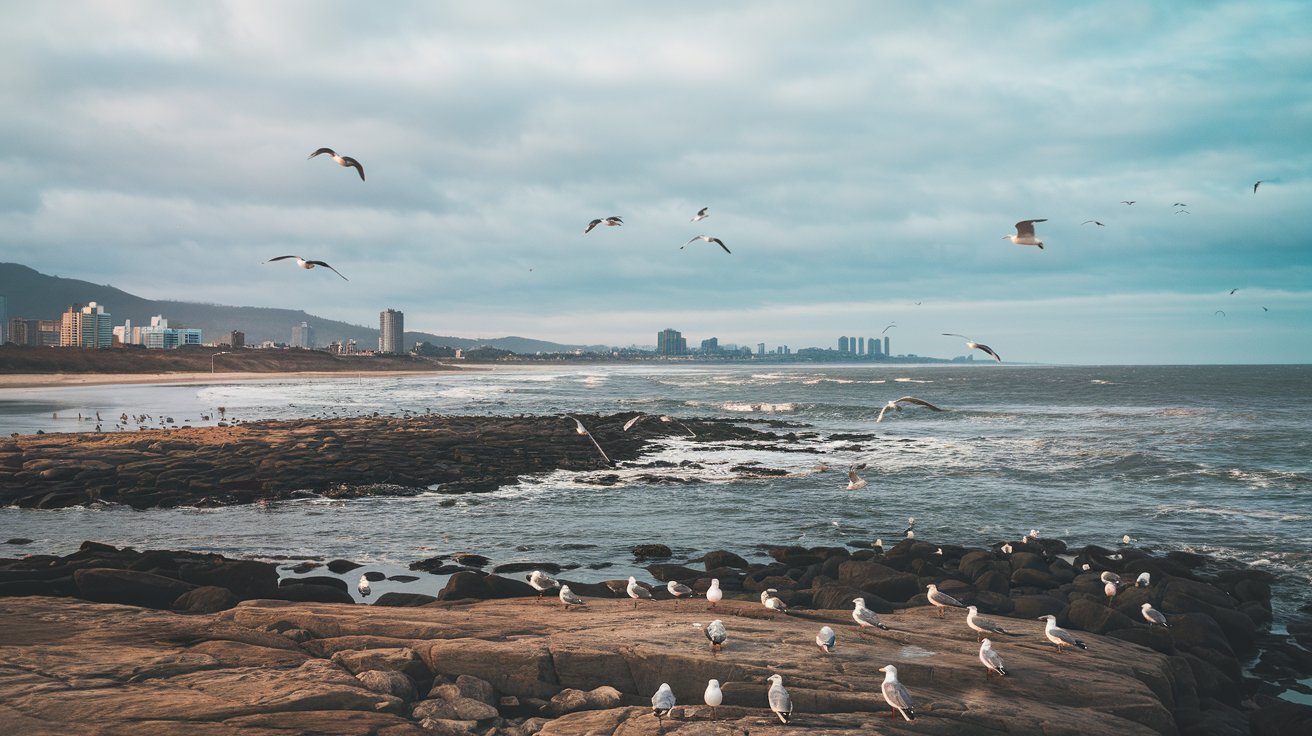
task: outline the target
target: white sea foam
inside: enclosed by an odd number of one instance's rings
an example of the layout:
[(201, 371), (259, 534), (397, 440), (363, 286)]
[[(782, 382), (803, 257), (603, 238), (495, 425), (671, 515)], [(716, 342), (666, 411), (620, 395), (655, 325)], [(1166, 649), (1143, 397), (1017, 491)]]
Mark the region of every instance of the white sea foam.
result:
[(745, 403), (725, 402), (720, 404), (720, 408), (726, 411), (750, 413), (753, 412), (772, 413), (781, 412), (791, 412), (795, 410), (795, 405), (792, 403)]

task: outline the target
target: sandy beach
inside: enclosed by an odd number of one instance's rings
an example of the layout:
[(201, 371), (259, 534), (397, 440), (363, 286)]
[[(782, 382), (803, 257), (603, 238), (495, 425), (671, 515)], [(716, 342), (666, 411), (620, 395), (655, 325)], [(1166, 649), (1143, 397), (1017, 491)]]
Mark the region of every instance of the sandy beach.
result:
[[(125, 384), (206, 384), (220, 382), (294, 380), (332, 378), (363, 378), (409, 376), (435, 374), (443, 371), (417, 370), (413, 371), (357, 371), (281, 372), (226, 372), (208, 373), (184, 372), (125, 374), (74, 374), (0, 374), (0, 389)], [(489, 366), (470, 366), (466, 367), (448, 367), (452, 370), (491, 370)]]

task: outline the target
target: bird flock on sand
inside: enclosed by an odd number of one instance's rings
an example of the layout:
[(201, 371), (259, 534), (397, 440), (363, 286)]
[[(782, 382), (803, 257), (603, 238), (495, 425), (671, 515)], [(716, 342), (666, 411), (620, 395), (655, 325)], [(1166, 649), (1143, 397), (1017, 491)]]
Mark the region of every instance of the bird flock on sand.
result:
[[(976, 636), (977, 654), (985, 680), (1012, 676), (997, 642), (1035, 636), (981, 616), (976, 605), (968, 605), (930, 583), (925, 590), (925, 601), (935, 609), (937, 617), (945, 620), (952, 610), (965, 610), (964, 626)], [(884, 676), (878, 689), (889, 709), (888, 717), (913, 723), (917, 716), (913, 694), (899, 679), (897, 665), (889, 664), (877, 668)], [(866, 598), (856, 597), (852, 602), (851, 620), (856, 624), (857, 640), (901, 641), (886, 632), (896, 632), (866, 605)], [(795, 713), (793, 702), (780, 674), (773, 674), (765, 680), (765, 699), (771, 712), (784, 724), (792, 723)], [(537, 602), (550, 590), (555, 590), (563, 610), (587, 606), (587, 601), (541, 570), (534, 570), (525, 578), (539, 595)], [(1072, 651), (1089, 651), (1089, 645), (1058, 624), (1055, 615), (1042, 615), (1042, 639), (1052, 645), (1056, 654)], [(729, 648), (731, 633), (720, 617), (705, 624), (693, 623), (707, 640), (712, 657)], [(669, 683), (661, 683), (650, 702), (660, 731), (666, 718), (672, 718), (677, 699)], [(625, 584), (618, 580), (612, 590), (630, 598), (634, 607), (657, 604), (649, 587), (631, 575)], [(812, 641), (824, 655), (835, 655), (839, 647), (839, 621), (820, 626)], [(797, 621), (775, 588), (760, 591), (760, 604), (772, 619), (778, 614)], [(1128, 587), (1149, 588), (1151, 573), (1141, 572), (1132, 583), (1125, 583), (1115, 572), (1103, 571), (1098, 578), (1112, 592)], [(724, 703), (723, 680), (708, 679), (702, 702), (710, 708), (712, 721), (718, 721), (718, 710)], [(723, 596), (719, 579), (714, 577), (705, 591), (706, 610), (719, 612)], [(682, 601), (697, 595), (691, 587), (671, 580), (665, 586), (676, 609)], [(1170, 627), (1166, 616), (1146, 601), (1141, 607), (1142, 616), (1149, 626)], [(996, 546), (994, 554), (1009, 557), (1014, 550), (1009, 542)], [(1022, 543), (1034, 543), (1040, 533), (1034, 529), (1022, 537)], [(882, 553), (882, 542), (878, 540), (874, 546), (877, 555)], [(915, 519), (908, 519), (907, 535), (911, 534)], [(367, 582), (361, 578), (361, 590), (367, 594)], [(742, 615), (742, 610), (725, 610), (727, 614)], [(1087, 563), (1082, 571), (1092, 572)], [(800, 632), (796, 641), (804, 641)]]

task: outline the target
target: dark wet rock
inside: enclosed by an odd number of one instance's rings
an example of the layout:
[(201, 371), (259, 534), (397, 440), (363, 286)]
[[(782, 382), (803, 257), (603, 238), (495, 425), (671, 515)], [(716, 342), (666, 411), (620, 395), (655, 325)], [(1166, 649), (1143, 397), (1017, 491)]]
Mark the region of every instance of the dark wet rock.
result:
[(322, 566), (322, 563), (309, 561), (305, 561), (296, 564), (288, 568), (290, 572), (300, 575), (302, 575), (315, 569)]
[(525, 582), (495, 575), (483, 575), (473, 572), (459, 572), (452, 575), (445, 586), (438, 594), (438, 600), (483, 599), (492, 599), (525, 596), (537, 597), (538, 593)]
[(441, 556), (434, 556), (410, 563), (407, 569), (433, 573), (445, 564), (445, 557)]
[(362, 567), (363, 565), (348, 560), (340, 559), (336, 559), (327, 563), (327, 568), (332, 572), (336, 574), (343, 574)]
[(74, 571), (73, 578), (80, 598), (98, 602), (127, 604), (159, 609), (168, 609), (179, 596), (197, 587), (188, 583), (158, 575), (144, 572), (116, 569), (90, 568)]
[(438, 601), (437, 597), (416, 593), (406, 593), (390, 591), (379, 596), (372, 604), (376, 606), (393, 607), (412, 607), (425, 605)]
[(387, 579), (394, 582), (407, 583), (419, 580), (419, 577), (405, 574), (389, 576)]
[(330, 586), (310, 584), (290, 584), (280, 587), (272, 597), (279, 600), (300, 602), (337, 603), (353, 604), (354, 600), (350, 594), (339, 588)]
[(705, 554), (701, 560), (707, 571), (725, 567), (742, 569), (746, 569), (748, 565), (747, 561), (740, 556), (732, 552), (721, 550), (716, 550)]
[(1041, 569), (1025, 567), (1017, 569), (1013, 572), (1010, 580), (1011, 586), (1044, 589), (1057, 588), (1060, 584), (1045, 567)]
[(1015, 602), (1009, 596), (990, 591), (976, 591), (969, 598), (969, 603), (976, 606), (981, 613), (991, 615), (1011, 615), (1015, 609)]
[(482, 555), (470, 553), (461, 553), (453, 555), (453, 560), (457, 563), (469, 567), (481, 568), (487, 566), (492, 561), (487, 557)]
[(693, 580), (703, 575), (701, 571), (696, 570), (679, 565), (667, 564), (653, 564), (646, 566), (647, 571), (657, 580), (661, 582), (667, 582), (672, 580), (681, 581)]
[(1176, 652), (1171, 636), (1168, 630), (1161, 627), (1134, 626), (1134, 627), (1108, 631), (1106, 635), (1131, 642), (1157, 651), (1163, 654), (1170, 655)]
[(1233, 658), (1234, 652), (1220, 625), (1210, 616), (1200, 613), (1182, 613), (1168, 616), (1172, 639), (1177, 647), (1189, 649), (1202, 647), (1224, 652)]
[(1012, 554), (1008, 560), (1013, 571), (1024, 569), (1033, 569), (1047, 572), (1049, 564), (1043, 555), (1027, 552), (1019, 551)]
[(494, 573), (502, 574), (522, 572), (529, 572), (535, 570), (540, 570), (553, 575), (561, 572), (562, 567), (556, 563), (544, 562), (516, 562), (498, 565), (493, 568)]
[(282, 578), (278, 584), (279, 588), (295, 585), (315, 585), (335, 588), (345, 592), (349, 592), (349, 587), (346, 581), (339, 578), (327, 576), (306, 576), (308, 577)]
[(373, 582), (378, 582), (387, 579), (387, 577), (384, 573), (376, 571), (370, 571), (362, 574), (366, 580)]
[(1297, 703), (1282, 699), (1258, 696), (1255, 700), (1257, 708), (1249, 714), (1249, 727), (1253, 736), (1305, 736), (1312, 733), (1312, 705)]
[(231, 591), (226, 588), (215, 586), (202, 586), (182, 594), (170, 605), (173, 610), (186, 613), (203, 614), (215, 613), (235, 607), (240, 601)]
[(994, 569), (988, 568), (982, 570), (980, 574), (974, 578), (973, 583), (975, 588), (982, 591), (987, 591), (1005, 596), (1010, 592), (1011, 581), (1008, 575), (1005, 575)]
[(921, 591), (920, 583), (915, 575), (898, 571), (880, 563), (863, 561), (850, 560), (841, 564), (839, 580), (844, 584), (876, 595), (888, 601), (906, 601)]
[(15, 537), (7, 540), (4, 544), (15, 545), (24, 545), (29, 544), (34, 541), (31, 539), (20, 537)]
[(633, 556), (637, 559), (662, 559), (672, 557), (672, 552), (670, 548), (663, 544), (641, 544), (633, 547), (631, 551)]
[(1019, 595), (1012, 598), (1014, 607), (1012, 615), (1017, 618), (1026, 619), (1036, 619), (1041, 616), (1048, 615), (1060, 615), (1065, 609), (1067, 605), (1063, 600), (1049, 595)]
[(215, 586), (227, 588), (240, 599), (247, 599), (271, 596), (277, 588), (278, 576), (276, 567), (271, 563), (247, 560), (225, 560), (220, 558), (207, 564), (185, 564), (180, 567), (178, 575), (181, 580), (200, 586)]

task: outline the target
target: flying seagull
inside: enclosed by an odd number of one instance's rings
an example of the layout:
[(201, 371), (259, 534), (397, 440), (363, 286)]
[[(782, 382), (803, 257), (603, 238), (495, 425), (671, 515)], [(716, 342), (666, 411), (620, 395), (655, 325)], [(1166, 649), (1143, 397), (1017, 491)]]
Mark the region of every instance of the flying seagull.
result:
[(1222, 310), (1217, 310), (1214, 312), (1214, 316), (1217, 315), (1223, 316), (1223, 317), (1227, 316), (1225, 312)]
[(1255, 195), (1257, 191), (1259, 186), (1265, 180), (1259, 180), (1253, 184), (1253, 192)]
[(694, 222), (699, 221), (708, 217), (708, 211), (709, 207), (705, 207), (701, 209), (696, 213), (696, 215), (689, 221)]
[(1136, 201), (1121, 201), (1121, 203), (1127, 205), (1131, 205), (1135, 204)]
[(782, 684), (782, 675), (775, 674), (769, 677), (768, 681), (772, 683), (768, 693), (768, 702), (771, 709), (785, 725), (790, 721), (793, 708), (791, 698)]
[(609, 465), (614, 465), (614, 463), (606, 454), (591, 434), (577, 418), (566, 414), (563, 418), (572, 419), (576, 424), (576, 433), (581, 436), (585, 436), (589, 438), (601, 455), (604, 461)]
[(731, 252), (720, 239), (703, 234), (696, 236), (679, 248), (682, 249), (693, 242), (699, 240), (709, 243), (717, 244), (727, 253), (731, 253)]
[(885, 672), (885, 677), (881, 686), (882, 695), (890, 707), (890, 718), (894, 718), (900, 713), (907, 722), (914, 721), (915, 715), (910, 694), (897, 678), (897, 668), (893, 665), (888, 665), (880, 668), (880, 672)]
[(330, 148), (324, 147), (317, 150), (308, 156), (307, 160), (322, 154), (326, 154), (330, 156), (334, 162), (343, 167), (352, 167), (356, 168), (362, 181), (366, 180), (362, 165), (356, 160), (350, 157), (339, 155)]
[(1101, 227), (1105, 227), (1105, 225), (1099, 221), (1095, 220), (1087, 220), (1082, 223), (1082, 225), (1091, 223), (1097, 226)]
[(603, 219), (595, 219), (590, 222), (583, 232), (586, 234), (590, 232), (595, 227), (600, 224), (610, 227), (619, 226), (623, 225), (622, 219), (618, 216), (611, 216)]
[(332, 271), (345, 280), (349, 280), (334, 268), (324, 261), (314, 260), (307, 260), (295, 255), (285, 255), (269, 259), (266, 263), (278, 261), (286, 259), (296, 259), (296, 265), (303, 269), (307, 270), (312, 269), (316, 266), (322, 266)]
[[(696, 434), (685, 424), (667, 415), (660, 415), (659, 420), (664, 423), (673, 423), (677, 424), (690, 434), (690, 436), (696, 437)], [(651, 415), (644, 414), (640, 414), (627, 421), (622, 430), (626, 432), (642, 420)]]
[(885, 413), (891, 409), (900, 412), (901, 408), (900, 404), (904, 402), (925, 407), (933, 411), (940, 412), (944, 410), (933, 405), (923, 400), (910, 396), (905, 396), (895, 400), (889, 401), (881, 410), (876, 420), (876, 423), (882, 422)]
[(1173, 214), (1191, 214), (1191, 212), (1187, 210), (1183, 209), (1179, 210), (1178, 210)]
[(1230, 290), (1229, 295), (1232, 295), (1236, 293), (1239, 289), (1238, 287), (1237, 287)]
[(1006, 235), (1003, 239), (1009, 239), (1013, 244), (1022, 245), (1032, 245), (1037, 246), (1040, 250), (1044, 248), (1043, 241), (1036, 239), (1034, 224), (1041, 222), (1047, 222), (1046, 218), (1020, 221), (1015, 224), (1017, 232), (1015, 235)]
[(1185, 207), (1190, 206), (1186, 203), (1183, 203), (1177, 202), (1172, 204), (1173, 207)]
[(897, 326), (895, 323), (891, 323), (885, 327), (881, 333), (882, 334), (886, 334), (887, 330)]
[(962, 335), (954, 333), (940, 333), (945, 336), (955, 336), (966, 340), (966, 346), (970, 349), (979, 349), (993, 357), (999, 362), (1002, 362), (1000, 357), (989, 347), (983, 344), (977, 343)]
[(864, 469), (867, 463), (858, 463), (849, 467), (848, 472), (849, 482), (845, 489), (850, 491), (859, 490), (867, 486), (868, 482), (857, 474), (857, 470)]

